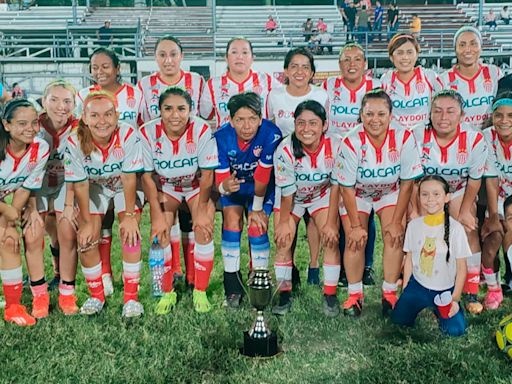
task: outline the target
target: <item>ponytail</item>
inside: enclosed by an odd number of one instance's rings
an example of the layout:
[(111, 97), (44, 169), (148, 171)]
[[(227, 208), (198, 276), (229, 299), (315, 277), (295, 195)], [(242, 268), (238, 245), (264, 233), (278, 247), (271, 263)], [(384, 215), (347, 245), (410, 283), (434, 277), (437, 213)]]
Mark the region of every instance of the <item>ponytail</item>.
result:
[(302, 144), (298, 139), (295, 132), (294, 131), (291, 135), (293, 154), (296, 159), (300, 159), (305, 156), (304, 150), (302, 146)]
[(444, 240), (446, 244), (447, 248), (446, 259), (447, 264), (449, 262), (450, 254), (449, 236), (450, 232), (450, 219), (448, 207), (448, 206), (447, 202), (444, 206)]

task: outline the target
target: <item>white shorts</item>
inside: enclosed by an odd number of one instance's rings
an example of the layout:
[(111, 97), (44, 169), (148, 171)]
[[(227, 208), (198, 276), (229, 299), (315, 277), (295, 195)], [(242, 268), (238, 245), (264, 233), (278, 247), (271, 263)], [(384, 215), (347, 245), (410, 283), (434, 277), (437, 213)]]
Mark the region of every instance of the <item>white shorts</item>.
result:
[(181, 203), (183, 202), (187, 202), (187, 203), (192, 199), (199, 194), (200, 190), (199, 187), (194, 189), (186, 191), (176, 191), (175, 189), (169, 188), (162, 188), (161, 192), (165, 194), (168, 197), (170, 197), (177, 201)]
[(450, 201), (452, 201), (460, 197), (464, 197), (463, 196), (466, 190), (465, 188), (458, 190), (452, 193), (450, 193)]
[[(308, 203), (294, 202), (292, 209), (291, 214), (299, 219), (303, 217), (306, 211), (308, 212), (310, 216), (314, 216), (318, 211), (329, 208), (330, 192), (329, 188), (324, 195)], [(276, 188), (276, 199), (274, 207), (274, 211), (279, 211), (280, 207), (281, 193), (277, 191), (280, 188)]]
[(36, 193), (36, 203), (37, 209), (39, 213), (56, 212), (61, 213), (64, 209), (65, 202), (66, 196), (66, 184), (64, 183), (59, 190), (51, 193), (45, 193), (41, 191)]
[[(90, 214), (99, 215), (103, 215), (113, 206), (114, 212), (117, 214), (124, 212), (126, 209), (124, 191), (120, 190), (116, 192), (110, 190), (98, 184), (90, 183), (89, 186), (89, 197), (90, 205), (89, 203)], [(144, 200), (144, 195), (142, 191), (136, 191), (135, 211), (139, 212), (142, 211)]]
[[(364, 213), (369, 215), (373, 209), (377, 213), (383, 209), (387, 207), (392, 207), (396, 206), (398, 198), (399, 191), (395, 191), (391, 193), (383, 196), (379, 199), (375, 201), (369, 200), (371, 199), (361, 198), (356, 196), (356, 202), (357, 208), (359, 213)], [(339, 209), (340, 216), (346, 216), (347, 212), (344, 206)]]

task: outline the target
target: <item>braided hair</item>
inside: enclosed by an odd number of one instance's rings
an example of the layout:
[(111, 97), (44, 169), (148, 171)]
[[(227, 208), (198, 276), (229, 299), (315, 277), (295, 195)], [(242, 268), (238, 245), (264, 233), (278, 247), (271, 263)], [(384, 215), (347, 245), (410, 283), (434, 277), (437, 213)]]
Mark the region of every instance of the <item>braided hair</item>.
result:
[[(450, 219), (448, 207), (448, 203), (444, 203), (444, 240), (447, 247), (446, 262), (448, 262), (450, 257), (449, 237), (450, 233)], [(446, 180), (442, 177), (438, 175), (427, 175), (422, 178), (419, 183), (419, 188), (421, 191), (421, 186), (423, 182), (430, 181), (436, 181), (440, 183), (443, 187), (444, 192), (447, 194), (449, 193), (449, 185)]]

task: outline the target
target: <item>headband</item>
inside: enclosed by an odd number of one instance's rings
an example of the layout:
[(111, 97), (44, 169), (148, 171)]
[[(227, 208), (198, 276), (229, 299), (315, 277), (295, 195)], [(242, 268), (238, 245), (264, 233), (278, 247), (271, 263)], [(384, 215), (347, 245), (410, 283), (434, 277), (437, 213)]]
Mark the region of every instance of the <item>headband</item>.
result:
[(512, 108), (512, 98), (502, 98), (493, 103), (492, 110), (493, 112), (498, 108), (502, 106), (511, 106)]
[(3, 117), (7, 116), (14, 108), (21, 107), (33, 107), (35, 108), (33, 104), (28, 100), (23, 98), (16, 98), (16, 99), (9, 101), (4, 107), (3, 113)]
[(101, 92), (89, 94), (91, 96), (86, 97), (82, 109), (84, 111), (89, 103), (94, 100), (102, 99), (106, 99), (112, 102), (113, 103), (115, 108), (117, 109), (117, 100), (111, 95), (104, 91), (102, 92)]
[(477, 37), (480, 43), (481, 46), (482, 44), (482, 37), (480, 32), (477, 28), (470, 26), (463, 26), (456, 32), (454, 36), (453, 43), (454, 47), (456, 46), (457, 40), (460, 35), (465, 32), (470, 32), (474, 33)]

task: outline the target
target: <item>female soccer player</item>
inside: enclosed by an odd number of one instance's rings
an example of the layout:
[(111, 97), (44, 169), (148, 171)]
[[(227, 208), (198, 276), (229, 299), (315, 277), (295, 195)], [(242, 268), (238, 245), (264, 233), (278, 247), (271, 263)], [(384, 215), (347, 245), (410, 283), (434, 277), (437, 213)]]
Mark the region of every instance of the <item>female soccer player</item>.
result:
[(493, 65), (480, 63), (482, 39), (479, 29), (469, 26), (463, 26), (456, 33), (454, 37), (454, 45), (457, 58), (457, 64), (449, 70), (440, 75), (440, 79), (445, 89), (452, 89), (460, 93), (464, 101), (464, 122), (469, 123), (473, 128), (480, 129), (490, 125), (493, 101), (497, 91), (499, 79), (503, 76), (500, 69)]
[(88, 94), (84, 101), (82, 115), (77, 128), (68, 138), (64, 160), (65, 168), (65, 179), (67, 183), (73, 183), (74, 194), (80, 211), (79, 220), (78, 242), (83, 273), (91, 295), (80, 308), (80, 314), (92, 315), (100, 312), (104, 306), (105, 298), (103, 285), (101, 260), (98, 248), (101, 232), (102, 220), (112, 202), (120, 220), (119, 226), (123, 261), (124, 301), (122, 317), (137, 317), (142, 315), (144, 311), (142, 304), (138, 301), (138, 293), (141, 263), (141, 256), (139, 223), (142, 204), (136, 193), (136, 173), (144, 170), (140, 140), (137, 129), (127, 124), (119, 123), (115, 99), (112, 94), (104, 91), (95, 91)]
[[(103, 90), (109, 92), (114, 95), (117, 104), (116, 109), (119, 114), (119, 121), (130, 125), (136, 129), (142, 122), (141, 112), (142, 110), (142, 95), (141, 91), (131, 84), (122, 82), (120, 61), (118, 56), (113, 50), (103, 47), (99, 47), (93, 52), (90, 58), (90, 71), (95, 84), (79, 91), (77, 101), (77, 111), (81, 113), (83, 102), (89, 93), (94, 91)], [(114, 212), (110, 209), (104, 217), (104, 221), (102, 225), (102, 236), (99, 246), (99, 250), (102, 262), (102, 277), (106, 296), (111, 295), (114, 289), (112, 279), (112, 271), (110, 258), (111, 254), (112, 231), (112, 227), (114, 219)]]
[[(192, 99), (192, 114), (199, 115), (199, 103), (205, 83), (203, 77), (197, 73), (181, 70), (181, 64), (184, 57), (183, 48), (180, 41), (171, 35), (167, 35), (158, 39), (155, 46), (155, 58), (159, 71), (144, 77), (137, 84), (143, 95), (143, 121), (147, 122), (160, 116), (160, 110), (158, 104), (161, 93), (170, 86), (178, 86), (185, 89)], [(190, 287), (194, 282), (194, 234), (192, 226), (190, 213), (185, 209), (179, 209), (179, 218), (170, 229), (170, 236), (173, 265), (173, 274), (177, 277), (182, 275), (180, 259), (180, 228), (186, 273), (186, 281)]]
[(236, 94), (248, 91), (252, 91), (260, 95), (262, 99), (262, 114), (265, 119), (267, 116), (267, 108), (266, 106), (268, 93), (275, 87), (281, 86), (280, 84), (268, 74), (256, 72), (251, 69), (253, 62), (253, 49), (250, 41), (242, 37), (235, 37), (230, 40), (227, 45), (225, 58), (227, 63), (227, 72), (221, 76), (210, 78), (201, 97), (200, 106), (200, 115), (209, 120), (215, 117), (216, 127), (219, 128), (224, 124), (229, 121), (229, 112), (227, 106), (229, 99)]
[[(34, 325), (37, 318), (46, 317), (48, 310), (49, 296), (44, 278), (44, 270), (37, 268), (37, 264), (42, 258), (42, 250), (35, 254), (26, 253), (27, 265), (31, 281), (38, 283), (31, 286), (33, 297), (33, 306), (32, 317), (27, 313), (26, 309), (21, 303), (21, 297), (23, 288), (22, 279), (22, 267), (20, 249), (20, 236), (16, 230), (17, 222), (21, 215), (22, 209), (26, 208), (25, 216), (27, 220), (24, 231), (25, 237), (28, 242), (37, 237), (44, 231), (43, 226), (31, 219), (37, 213), (35, 200), (30, 193), (41, 188), (44, 176), (44, 171), (49, 155), (49, 145), (42, 139), (36, 137), (39, 130), (39, 123), (36, 110), (32, 104), (25, 99), (16, 99), (8, 102), (5, 106), (0, 125), (0, 178), (2, 182), (0, 186), (0, 236), (2, 244), (0, 248), (0, 255), (1, 267), (0, 272), (6, 304), (4, 314), (4, 319), (17, 325), (24, 326)], [(4, 201), (5, 197), (15, 193), (10, 207)]]
[(274, 151), (282, 139), (281, 133), (278, 127), (262, 117), (260, 96), (252, 92), (232, 96), (228, 104), (230, 115), (230, 123), (223, 126), (215, 135), (219, 157), (219, 167), (215, 172), (217, 187), (221, 194), (220, 202), (222, 207), (223, 216), (222, 247), (221, 251), (224, 261), (224, 284), (227, 307), (238, 308), (243, 294), (242, 279), (240, 272), (240, 241), (243, 224), (244, 211), (247, 211), (247, 230), (251, 252), (252, 268), (268, 268), (270, 245), (267, 232), (269, 217), (272, 211), (274, 202), (274, 181), (272, 177)]
[(367, 64), (363, 48), (358, 43), (348, 43), (340, 50), (339, 59), (340, 76), (329, 77), (323, 84), (323, 88), (327, 91), (329, 103), (329, 109), (328, 113), (329, 123), (329, 129), (331, 133), (335, 133), (343, 137), (357, 125), (359, 116), (361, 101), (364, 95), (372, 89), (381, 87), (381, 83), (378, 79), (373, 79), (365, 75)]
[(383, 87), (390, 96), (393, 103), (393, 116), (399, 123), (408, 128), (416, 126), (423, 126), (428, 123), (432, 97), (434, 93), (438, 91), (442, 88), (441, 83), (436, 73), (430, 69), (426, 69), (421, 66), (415, 66), (417, 61), (420, 50), (420, 46), (414, 37), (408, 34), (397, 34), (391, 40), (388, 45), (388, 51), (389, 57), (395, 68), (385, 73), (381, 79)]
[(281, 142), (274, 156), (274, 167), (276, 176), (276, 186), (281, 188), (280, 210), (275, 216), (275, 238), (277, 249), (275, 259), (275, 272), (280, 294), (278, 304), (273, 309), (273, 313), (283, 315), (289, 311), (291, 306), (292, 245), (298, 222), (303, 215), (308, 212), (321, 235), (325, 251), (324, 256), (324, 313), (328, 316), (336, 316), (339, 312), (339, 304), (336, 294), (337, 283), (340, 271), (340, 261), (338, 245), (339, 223), (337, 215), (339, 196), (338, 186), (331, 186), (331, 177), (334, 167), (334, 162), (339, 149), (339, 141), (325, 135), (327, 128), (327, 118), (325, 108), (318, 101), (308, 100), (299, 104), (294, 112), (295, 122), (295, 131)]
[[(316, 70), (313, 56), (309, 50), (302, 48), (297, 48), (289, 51), (286, 56), (284, 62), (285, 86), (272, 89), (269, 94), (267, 107), (269, 119), (273, 120), (279, 128), (284, 136), (291, 134), (295, 130), (294, 121), (294, 112), (299, 103), (306, 100), (314, 100), (318, 102), (327, 109), (327, 95), (324, 90), (311, 84)], [(316, 284), (320, 283), (318, 260), (320, 248), (320, 236), (314, 224), (309, 222), (309, 217), (306, 213), (304, 217), (307, 223), (307, 234), (310, 251), (310, 264), (308, 270), (308, 283)], [(276, 194), (276, 199), (280, 200), (280, 191), (278, 190)], [(294, 273), (298, 274), (298, 270), (294, 267)]]
[[(151, 212), (152, 237), (156, 235), (164, 249), (166, 271), (164, 275), (163, 287), (164, 295), (156, 306), (157, 314), (167, 314), (176, 303), (177, 296), (172, 287), (172, 254), (170, 248), (168, 234), (180, 204), (185, 201), (191, 211), (196, 242), (195, 249), (195, 276), (193, 296), (194, 307), (197, 312), (207, 312), (212, 309), (206, 294), (213, 265), (214, 252), (213, 231), (215, 208), (210, 199), (210, 195), (214, 180), (214, 170), (218, 165), (217, 145), (208, 125), (204, 120), (191, 115), (192, 100), (189, 94), (181, 88), (170, 87), (161, 94), (159, 105), (161, 117), (145, 124), (141, 129), (143, 139), (144, 167), (143, 184)], [(158, 176), (158, 187), (153, 178), (153, 173)]]
[(479, 283), (481, 255), (476, 214), (476, 198), (481, 185), (481, 179), (484, 173), (488, 153), (486, 144), (482, 134), (463, 124), (464, 116), (463, 108), (464, 102), (461, 95), (453, 90), (445, 90), (436, 94), (433, 98), (430, 118), (431, 124), (422, 129), (418, 127), (414, 132), (421, 156), (423, 168), (426, 175), (438, 175), (444, 177), (450, 186), (450, 196), (449, 211), (452, 216), (463, 225), (466, 230), (473, 255), (467, 260), (468, 270), (467, 279), (464, 291), (467, 295), (467, 309), (472, 313), (480, 313), (483, 308), (477, 299)]
[(497, 309), (503, 300), (503, 295), (499, 277), (499, 250), (502, 245), (506, 255), (505, 260), (509, 262), (512, 251), (509, 247), (512, 243), (512, 233), (506, 220), (507, 216), (504, 210), (504, 203), (507, 198), (512, 195), (512, 177), (508, 170), (512, 163), (510, 152), (510, 145), (512, 141), (512, 92), (506, 91), (499, 94), (493, 105), (493, 111), (492, 116), (493, 126), (484, 130), (483, 134), (486, 140), (489, 155), (487, 164), (486, 179), (487, 205), (488, 217), (485, 219), (481, 233), (482, 241), (482, 271), (488, 288), (484, 303), (485, 309)]
[(387, 315), (397, 302), (397, 283), (400, 273), (403, 256), (401, 252), (404, 232), (405, 215), (412, 191), (414, 180), (423, 175), (415, 140), (411, 133), (392, 120), (392, 100), (381, 88), (366, 93), (362, 100), (360, 116), (362, 122), (343, 140), (335, 178), (342, 187), (343, 208), (342, 213), (342, 223), (346, 236), (344, 262), (348, 283), (349, 296), (343, 305), (344, 314), (357, 317), (361, 313), (363, 300), (363, 289), (364, 251), (367, 238), (368, 216), (373, 209), (380, 218), (384, 246), (383, 257), (384, 280), (382, 287), (383, 294), (382, 298), (383, 314)]
[[(404, 250), (406, 254), (404, 269), (404, 290), (398, 301), (392, 314), (392, 321), (400, 325), (413, 326), (419, 312), (428, 307), (433, 308), (441, 329), (445, 333), (450, 336), (460, 336), (465, 333), (466, 325), (463, 312), (459, 305), (466, 275), (466, 258), (471, 256), (471, 252), (463, 226), (448, 214), (448, 204), (450, 200), (449, 185), (441, 176), (435, 175), (424, 176), (419, 185), (419, 199), (424, 215), (413, 220), (408, 224), (404, 244)], [(452, 299), (447, 317), (441, 315), (435, 304), (434, 296), (450, 291)]]
[[(78, 309), (74, 292), (77, 261), (76, 240), (77, 220), (73, 194), (73, 190), (68, 191), (64, 180), (64, 154), (68, 138), (72, 130), (76, 128), (78, 121), (72, 114), (75, 107), (75, 99), (76, 91), (70, 83), (64, 80), (55, 80), (46, 86), (42, 99), (44, 111), (39, 117), (40, 129), (38, 136), (44, 139), (50, 147), (50, 153), (41, 190), (36, 193), (37, 207), (40, 216), (37, 221), (43, 223), (50, 238), (50, 247), (54, 260), (55, 277), (59, 288), (59, 307), (65, 315), (77, 314)], [(38, 231), (39, 236), (30, 239), (26, 238), (25, 244), (27, 255), (34, 255), (34, 266), (37, 260), (37, 269), (42, 273), (44, 269), (43, 258), (36, 258), (41, 254), (41, 245), (44, 241), (44, 231)], [(48, 303), (41, 301), (41, 314), (48, 314)], [(31, 281), (31, 285), (44, 283), (44, 273), (42, 281)]]

